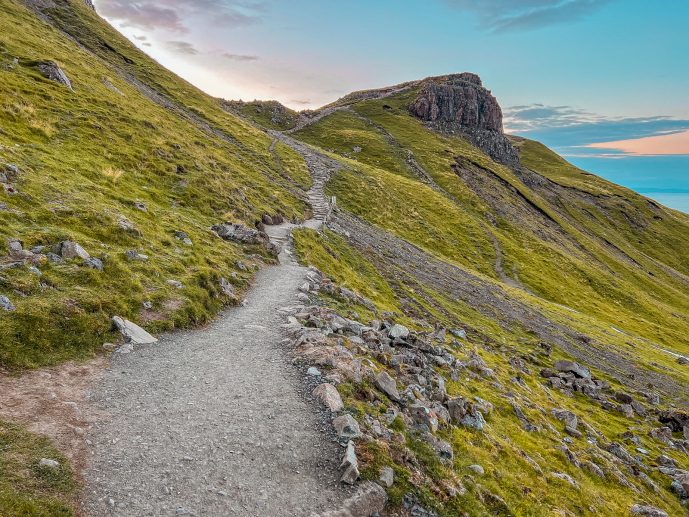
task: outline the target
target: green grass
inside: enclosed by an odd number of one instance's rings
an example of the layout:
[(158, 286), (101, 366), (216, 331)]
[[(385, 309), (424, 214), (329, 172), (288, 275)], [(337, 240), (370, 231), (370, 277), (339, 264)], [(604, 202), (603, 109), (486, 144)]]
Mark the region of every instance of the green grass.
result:
[[(238, 269), (234, 263), (259, 249), (238, 247), (216, 238), (209, 226), (227, 219), (252, 226), (263, 213), (282, 213), (289, 219), (302, 219), (308, 210), (300, 190), (311, 185), (303, 159), (281, 144), (270, 152), (271, 137), (224, 111), (218, 100), (205, 95), (143, 55), (79, 1), (71, 3), (61, 0), (48, 13), (56, 24), (71, 32), (96, 55), (89, 53), (15, 1), (5, 2), (0, 20), (0, 167), (15, 163), (22, 171), (16, 183), (18, 194), (10, 195), (0, 190), (0, 201), (8, 207), (0, 212), (0, 258), (6, 254), (6, 240), (19, 237), (27, 248), (71, 239), (80, 243), (92, 256), (104, 259), (104, 273), (86, 269), (78, 260), (58, 265), (40, 264), (41, 278), (24, 267), (0, 271), (0, 294), (10, 296), (18, 311), (0, 314), (0, 366), (13, 369), (53, 364), (67, 359), (91, 357), (104, 341), (114, 340), (109, 318), (118, 313), (154, 331), (205, 323), (229, 300), (220, 295), (219, 278), (226, 277), (241, 291), (248, 286), (249, 274)], [(178, 104), (176, 109), (162, 108), (122, 79), (119, 69), (125, 69)], [(58, 62), (73, 83), (74, 91), (41, 77), (34, 64), (47, 58)], [(133, 248), (151, 257), (147, 262), (128, 262), (124, 254)], [(185, 231), (194, 244), (188, 247), (174, 237), (175, 231)], [(125, 218), (136, 226), (135, 231), (121, 229), (119, 219)], [(180, 291), (166, 283), (170, 278), (184, 283)], [(154, 310), (142, 312), (142, 301), (153, 301)], [(135, 208), (135, 202), (146, 203), (146, 213)], [(106, 80), (120, 91), (116, 93), (106, 85)]]
[[(74, 509), (77, 486), (73, 473), (65, 457), (58, 452), (50, 443), (48, 439), (28, 432), (20, 426), (0, 421), (0, 514), (4, 517), (51, 517), (75, 515)], [(38, 464), (42, 458), (52, 459), (59, 462), (60, 466), (55, 469)]]
[[(570, 512), (580, 515), (625, 515), (632, 505), (642, 500), (678, 515), (683, 512), (677, 499), (669, 493), (667, 479), (651, 472), (654, 481), (663, 489), (660, 494), (651, 493), (644, 484), (627, 473), (634, 488), (623, 487), (611, 477), (603, 479), (570, 464), (558, 447), (562, 444), (564, 425), (550, 414), (550, 408), (567, 409), (578, 415), (580, 421), (603, 433), (605, 441), (620, 441), (633, 453), (636, 446), (625, 442), (620, 436), (632, 428), (651, 458), (668, 453), (682, 463), (687, 460), (649, 438), (648, 431), (656, 425), (651, 421), (631, 420), (621, 415), (601, 410), (598, 405), (582, 395), (568, 397), (556, 390), (545, 390), (536, 372), (564, 355), (557, 351), (549, 360), (539, 355), (539, 341), (525, 329), (503, 328), (493, 319), (481, 314), (472, 307), (415, 284), (409, 272), (397, 271), (394, 279), (381, 274), (366, 257), (351, 247), (344, 238), (329, 231), (321, 235), (307, 229), (295, 232), (295, 242), (300, 260), (316, 267), (338, 283), (364, 292), (374, 300), (378, 309), (398, 309), (402, 299), (425, 310), (425, 321), (436, 321), (449, 327), (461, 325), (470, 330), (470, 342), (455, 353), (461, 359), (470, 347), (479, 346), (480, 354), (496, 373), (496, 379), (471, 378), (465, 375), (458, 381), (447, 380), (449, 396), (481, 397), (496, 407), (487, 417), (487, 427), (484, 433), (457, 427), (441, 430), (439, 434), (453, 445), (455, 460), (451, 466), (443, 465), (425, 442), (419, 440), (399, 418), (389, 427), (403, 434), (407, 453), (401, 449), (398, 441), (387, 442), (380, 440), (359, 443), (357, 447), (363, 479), (377, 479), (381, 466), (392, 466), (397, 481), (389, 491), (392, 507), (401, 506), (405, 494), (413, 492), (422, 503), (446, 516), (467, 512), (471, 515), (554, 515)], [(385, 412), (386, 404), (372, 404), (367, 394), (371, 388), (365, 382), (359, 386), (348, 383), (337, 386), (347, 409), (362, 420), (365, 413), (377, 418)], [(542, 309), (552, 317), (595, 336), (606, 331), (592, 318), (564, 311), (559, 316), (556, 308), (544, 303)], [(582, 438), (577, 438), (569, 446), (582, 461), (593, 460), (606, 470), (618, 467), (604, 458)], [(512, 379), (517, 372), (508, 362), (509, 357), (531, 355), (539, 357), (540, 363), (528, 365), (533, 375), (522, 375), (525, 385), (515, 384)], [(527, 416), (540, 430), (534, 433), (525, 431), (503, 394), (506, 389), (518, 400)], [(446, 482), (461, 483), (467, 490), (466, 494), (449, 498), (444, 488)], [(575, 479), (579, 489), (550, 476), (551, 471), (567, 473)], [(486, 475), (479, 478), (466, 467), (473, 464), (483, 465)], [(363, 354), (377, 369), (384, 368), (376, 354)], [(344, 313), (349, 309), (324, 297), (325, 302)], [(625, 340), (610, 334), (611, 346), (621, 346)], [(412, 468), (405, 460), (411, 451), (415, 459)], [(616, 390), (626, 389), (613, 380), (608, 379)], [(485, 494), (498, 495), (505, 503), (505, 507), (497, 500)], [(408, 311), (399, 321), (411, 322)], [(636, 350), (641, 354), (652, 354), (651, 350)], [(498, 390), (495, 381), (503, 386)]]

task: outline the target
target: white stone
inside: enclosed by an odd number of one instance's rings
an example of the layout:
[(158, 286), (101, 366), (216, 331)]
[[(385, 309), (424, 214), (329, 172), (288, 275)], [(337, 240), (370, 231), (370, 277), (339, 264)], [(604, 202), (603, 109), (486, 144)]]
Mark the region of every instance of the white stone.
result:
[(156, 343), (158, 340), (143, 329), (137, 325), (128, 320), (126, 320), (118, 316), (114, 316), (112, 319), (115, 325), (124, 337), (127, 342), (135, 345), (139, 345)]

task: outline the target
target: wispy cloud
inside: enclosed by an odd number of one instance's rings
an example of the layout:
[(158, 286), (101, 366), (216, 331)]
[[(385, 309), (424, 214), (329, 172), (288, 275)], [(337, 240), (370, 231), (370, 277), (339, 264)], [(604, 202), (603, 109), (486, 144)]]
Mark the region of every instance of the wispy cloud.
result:
[(481, 25), (493, 32), (500, 32), (535, 29), (556, 24), (575, 21), (589, 15), (611, 0), (444, 0), (448, 3), (460, 9), (473, 12), (478, 15)]
[(208, 24), (222, 27), (228, 29), (254, 24), (261, 20), (267, 9), (267, 4), (260, 2), (254, 2), (239, 0), (142, 0), (138, 1), (124, 0), (96, 0), (95, 4), (98, 12), (110, 20), (117, 22), (122, 27), (130, 27), (145, 30), (154, 30), (159, 29), (179, 33), (186, 33), (190, 31), (189, 22), (196, 18), (202, 18)]
[(254, 55), (239, 54), (227, 52), (224, 52), (220, 55), (224, 58), (233, 61), (238, 61), (242, 62), (251, 61), (255, 61), (259, 59), (259, 57)]
[(190, 43), (185, 41), (174, 40), (176, 41), (167, 41), (166, 45), (171, 51), (179, 54), (192, 55), (197, 55), (201, 52)]
[[(565, 155), (572, 156), (591, 155), (593, 147), (608, 150), (597, 155), (601, 157), (617, 157), (635, 153), (631, 150), (639, 147), (635, 144), (629, 144), (625, 142), (652, 137), (664, 137), (677, 134), (689, 129), (689, 120), (677, 119), (665, 116), (643, 117), (613, 117), (605, 116), (570, 106), (547, 106), (538, 104), (508, 107), (504, 110), (506, 130), (511, 133), (523, 135), (546, 143)], [(680, 149), (676, 146), (670, 147), (667, 140), (664, 138), (645, 143), (643, 154), (652, 154), (653, 146), (657, 147), (657, 154), (667, 154), (668, 148)]]

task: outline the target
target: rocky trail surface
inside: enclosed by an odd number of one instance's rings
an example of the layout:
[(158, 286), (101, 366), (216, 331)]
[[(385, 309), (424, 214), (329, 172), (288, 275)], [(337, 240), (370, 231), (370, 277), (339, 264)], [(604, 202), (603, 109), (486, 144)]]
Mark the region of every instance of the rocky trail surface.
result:
[[(271, 240), (283, 244), (279, 265), (261, 270), (243, 305), (229, 310), (206, 329), (164, 335), (157, 344), (136, 347), (130, 354), (117, 354), (89, 398), (108, 417), (95, 425), (90, 434), (92, 457), (86, 475), (85, 511), (89, 515), (308, 515), (316, 511), (338, 507), (347, 494), (339, 485), (338, 469), (341, 450), (327, 435), (332, 432), (329, 415), (318, 413), (302, 393), (304, 383), (281, 342), (285, 337), (281, 328), (285, 317), (280, 308), (297, 304), (298, 288), (308, 271), (293, 260), (287, 243), (293, 224), (267, 227)], [(319, 228), (329, 211), (322, 187), (335, 164), (282, 134), (277, 136), (304, 155), (315, 180), (309, 195), (315, 215), (305, 226)]]

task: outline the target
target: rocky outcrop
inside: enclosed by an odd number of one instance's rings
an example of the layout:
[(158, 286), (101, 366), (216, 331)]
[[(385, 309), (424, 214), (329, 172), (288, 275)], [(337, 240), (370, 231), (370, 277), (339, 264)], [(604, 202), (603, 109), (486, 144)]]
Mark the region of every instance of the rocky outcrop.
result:
[(483, 87), (481, 80), (475, 73), (461, 73), (427, 79), (421, 87), (416, 98), (409, 108), (412, 114), (422, 120), (431, 128), (442, 132), (464, 136), (498, 162), (515, 166), (518, 162), (518, 153), (503, 133), (501, 109), (497, 101), (490, 91)]

